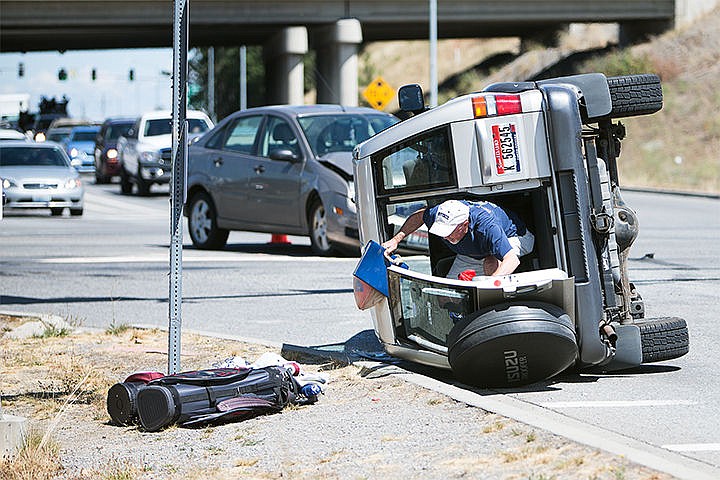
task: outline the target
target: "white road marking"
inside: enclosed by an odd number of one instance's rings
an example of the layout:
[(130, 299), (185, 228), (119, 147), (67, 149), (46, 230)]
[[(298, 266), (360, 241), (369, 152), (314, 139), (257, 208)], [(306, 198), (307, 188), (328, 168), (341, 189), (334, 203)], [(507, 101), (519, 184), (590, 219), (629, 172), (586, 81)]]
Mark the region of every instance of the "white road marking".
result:
[[(183, 262), (230, 262), (234, 261), (241, 262), (316, 262), (320, 261), (325, 262), (338, 262), (357, 261), (357, 259), (335, 258), (324, 258), (321, 260), (316, 257), (293, 257), (281, 255), (249, 254), (239, 255), (231, 253), (227, 255), (215, 255), (199, 256), (183, 254)], [(54, 264), (91, 264), (114, 263), (165, 263), (169, 262), (169, 249), (167, 254), (152, 254), (141, 256), (85, 257), (69, 257), (49, 258), (37, 260), (39, 263)]]
[(682, 405), (695, 405), (697, 402), (685, 400), (629, 400), (627, 401), (568, 401), (548, 402), (542, 403), (539, 405), (548, 408), (614, 408), (637, 407), (671, 406)]
[(669, 450), (681, 452), (688, 452), (711, 451), (720, 451), (720, 443), (700, 443), (696, 444), (674, 444), (662, 445), (661, 447)]

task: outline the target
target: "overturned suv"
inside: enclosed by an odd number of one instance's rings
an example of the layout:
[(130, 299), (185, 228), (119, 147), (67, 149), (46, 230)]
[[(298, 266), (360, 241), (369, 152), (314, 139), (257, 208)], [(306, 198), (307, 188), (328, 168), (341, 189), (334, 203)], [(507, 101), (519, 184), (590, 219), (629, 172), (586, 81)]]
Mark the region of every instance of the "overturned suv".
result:
[[(676, 317), (645, 319), (643, 300), (628, 277), (628, 252), (638, 233), (638, 218), (621, 197), (616, 162), (626, 130), (612, 119), (654, 113), (662, 108), (662, 91), (658, 76), (651, 74), (610, 77), (596, 73), (529, 82), (492, 84), (480, 93), (462, 96), (427, 111), (419, 85), (404, 86), (399, 93), (401, 108), (415, 115), (355, 147), (354, 162), (361, 241), (381, 243), (395, 235), (405, 218), (420, 207), (432, 207), (448, 199), (487, 200), (518, 213), (535, 236), (535, 245), (514, 274), (495, 277), (477, 276), (470, 281), (444, 278), (454, 256), (437, 236), (419, 235), (424, 240), (404, 245), (425, 255), (405, 256), (406, 268), (389, 264), (387, 268), (387, 296), (370, 308), (376, 333), (389, 354), (423, 364), (450, 369), (459, 380), (471, 385), (509, 387), (545, 380), (574, 365), (580, 369), (619, 370), (682, 356), (689, 351), (686, 321)], [(356, 298), (365, 287), (355, 280)]]

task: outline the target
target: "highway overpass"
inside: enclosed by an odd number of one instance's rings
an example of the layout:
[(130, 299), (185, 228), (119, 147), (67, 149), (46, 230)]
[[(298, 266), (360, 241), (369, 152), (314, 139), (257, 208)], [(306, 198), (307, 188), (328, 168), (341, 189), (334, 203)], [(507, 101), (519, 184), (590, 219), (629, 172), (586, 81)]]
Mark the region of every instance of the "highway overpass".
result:
[[(357, 51), (362, 42), (403, 39), (423, 39), (428, 37), (429, 1), (420, 0), (190, 0), (189, 5), (190, 26), (189, 41), (192, 47), (213, 46), (263, 45), (269, 84), (270, 101), (278, 103), (302, 103), (302, 57), (310, 48), (317, 51), (318, 69), (324, 78), (318, 85), (318, 102), (357, 104)], [(152, 0), (1, 0), (0, 5), (0, 52), (147, 47), (170, 47), (172, 43), (173, 1)], [(621, 34), (628, 37), (659, 32), (674, 25), (676, 9), (676, 0), (492, 0), (437, 0), (438, 38), (520, 37), (537, 39), (548, 38), (569, 23), (619, 22)], [(677, 0), (685, 3), (706, 0)]]

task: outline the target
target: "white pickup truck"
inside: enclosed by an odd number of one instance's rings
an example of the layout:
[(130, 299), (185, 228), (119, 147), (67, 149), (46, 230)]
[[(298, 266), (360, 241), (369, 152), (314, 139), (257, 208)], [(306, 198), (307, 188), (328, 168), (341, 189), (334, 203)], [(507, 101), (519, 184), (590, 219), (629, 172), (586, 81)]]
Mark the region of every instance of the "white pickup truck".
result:
[[(126, 194), (132, 194), (133, 184), (137, 186), (138, 195), (148, 195), (152, 184), (160, 184), (169, 183), (172, 169), (172, 111), (153, 111), (140, 116), (135, 124), (124, 137), (119, 137), (117, 147), (118, 155), (121, 165), (121, 193)], [(188, 126), (188, 133), (190, 138), (197, 136), (213, 128), (213, 123), (207, 115), (200, 111), (189, 110), (186, 115)]]

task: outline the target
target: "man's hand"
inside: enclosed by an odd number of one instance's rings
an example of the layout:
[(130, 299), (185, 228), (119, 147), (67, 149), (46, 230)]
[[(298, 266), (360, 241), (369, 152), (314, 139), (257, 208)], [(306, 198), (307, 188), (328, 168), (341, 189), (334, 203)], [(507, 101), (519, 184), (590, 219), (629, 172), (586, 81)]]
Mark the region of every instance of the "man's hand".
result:
[(396, 240), (396, 236), (381, 244), (384, 249), (384, 255), (389, 261), (394, 262), (390, 255), (397, 250), (400, 240)]

